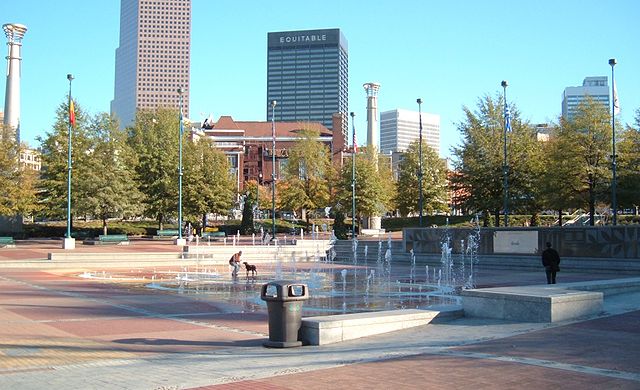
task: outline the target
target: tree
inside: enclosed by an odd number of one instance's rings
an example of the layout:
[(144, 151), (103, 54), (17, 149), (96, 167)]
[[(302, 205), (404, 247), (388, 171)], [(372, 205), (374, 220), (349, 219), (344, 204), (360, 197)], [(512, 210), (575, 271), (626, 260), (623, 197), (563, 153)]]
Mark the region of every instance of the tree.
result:
[(325, 207), (329, 204), (330, 193), (329, 188), (329, 183), (334, 174), (329, 148), (318, 140), (319, 132), (307, 129), (303, 129), (295, 143), (289, 151), (289, 158), (283, 173), (283, 180), (278, 182), (279, 208), (300, 211), (302, 218), (309, 222), (307, 211)]
[[(455, 167), (457, 174), (452, 177), (453, 184), (456, 188), (461, 189), (463, 206), (468, 209), (485, 213), (485, 225), (488, 224), (488, 214), (494, 215), (496, 227), (500, 225), (500, 216), (504, 203), (504, 176), (503, 172), (504, 156), (504, 104), (501, 96), (493, 99), (488, 95), (478, 100), (477, 111), (473, 113), (466, 105), (463, 109), (466, 119), (458, 124), (458, 129), (462, 135), (462, 145), (453, 148), (453, 155), (457, 158)], [(513, 103), (510, 107), (511, 132), (507, 133), (507, 154), (509, 193), (508, 201), (510, 210), (534, 209), (540, 200), (536, 192), (536, 176), (541, 173), (542, 166), (536, 162), (541, 157), (541, 148), (536, 143), (535, 134), (528, 123), (520, 121), (520, 114)]]
[(608, 158), (611, 148), (611, 132), (610, 117), (607, 107), (590, 97), (587, 98), (577, 106), (575, 114), (571, 119), (561, 118), (557, 137), (558, 147), (561, 152), (555, 157), (562, 159), (571, 167), (567, 184), (573, 186), (576, 196), (577, 206), (588, 205), (591, 225), (595, 223), (595, 207), (597, 198), (608, 199), (608, 188), (610, 175)]
[(88, 196), (82, 198), (78, 205), (78, 210), (102, 220), (103, 234), (108, 234), (108, 218), (122, 217), (136, 215), (141, 215), (141, 201), (142, 195), (139, 191), (135, 179), (135, 157), (132, 149), (127, 143), (127, 133), (119, 128), (117, 120), (106, 113), (100, 113), (93, 118), (88, 128), (88, 137), (91, 143), (91, 148), (85, 152), (89, 155), (87, 163), (88, 169), (83, 169), (84, 175), (82, 189)]
[[(49, 218), (60, 219), (65, 218), (67, 212), (68, 186), (68, 142), (69, 130), (68, 119), (69, 109), (67, 101), (59, 105), (56, 114), (56, 120), (50, 133), (46, 133), (45, 137), (38, 137), (41, 147), (41, 160), (42, 166), (38, 197), (42, 210), (41, 214)], [(78, 102), (75, 102), (75, 124), (71, 131), (72, 152), (71, 159), (72, 163), (71, 186), (71, 213), (72, 217), (79, 214), (79, 208), (85, 198), (96, 195), (87, 190), (87, 176), (91, 167), (89, 161), (91, 159), (88, 152), (92, 150), (92, 145), (88, 135), (88, 127), (89, 119)]]
[[(380, 157), (375, 149), (367, 147), (363, 153), (358, 153), (356, 157), (356, 183), (355, 187), (356, 209), (356, 218), (360, 219), (365, 216), (379, 216), (394, 208), (393, 202), (395, 186), (393, 180), (389, 162), (386, 156)], [(345, 206), (352, 204), (352, 160), (348, 158), (343, 166), (337, 191), (335, 204), (343, 205), (344, 209), (350, 211), (351, 207)]]
[[(619, 156), (617, 160), (618, 166), (618, 180), (617, 193), (619, 206), (623, 208), (637, 208), (640, 204), (640, 108), (636, 110), (635, 126), (627, 126), (620, 138), (618, 145)], [(615, 128), (619, 128), (617, 124)]]
[(571, 146), (560, 140), (559, 135), (560, 128), (557, 125), (552, 131), (549, 139), (543, 147), (544, 158), (542, 160), (546, 169), (541, 181), (541, 195), (544, 208), (558, 211), (558, 223), (561, 227), (563, 223), (562, 219), (563, 211), (574, 207), (580, 203), (576, 195), (580, 190), (582, 185), (579, 178), (573, 174), (573, 165), (571, 161), (566, 159), (566, 148)]
[(224, 153), (217, 149), (211, 140), (205, 138), (201, 138), (185, 144), (185, 152), (183, 158), (184, 173), (183, 180), (183, 208), (186, 218), (194, 221), (202, 220), (202, 227), (206, 226), (206, 214), (211, 213), (226, 215), (233, 206), (235, 191), (234, 181), (230, 171), (228, 161)]
[(9, 127), (3, 125), (1, 129), (0, 138), (0, 186), (3, 190), (3, 195), (0, 199), (0, 215), (9, 216), (30, 214), (38, 209), (35, 190), (37, 181), (37, 173), (20, 165), (19, 157), (21, 152), (25, 147), (24, 145), (19, 145), (16, 140), (13, 132)]
[(178, 208), (178, 172), (179, 120), (177, 111), (163, 108), (152, 110), (141, 110), (137, 112), (134, 125), (129, 130), (129, 142), (138, 157), (138, 163), (135, 168), (138, 187), (143, 195), (143, 202), (145, 209), (145, 215), (156, 219), (161, 230), (168, 217), (176, 217)]
[[(439, 158), (438, 154), (423, 141), (422, 150), (422, 156), (423, 178), (422, 182), (423, 202), (423, 213), (448, 212), (447, 199), (446, 167), (443, 160)], [(401, 215), (405, 216), (411, 213), (419, 213), (419, 181), (418, 174), (420, 166), (419, 149), (419, 140), (409, 144), (407, 151), (403, 153), (399, 168), (395, 202)]]

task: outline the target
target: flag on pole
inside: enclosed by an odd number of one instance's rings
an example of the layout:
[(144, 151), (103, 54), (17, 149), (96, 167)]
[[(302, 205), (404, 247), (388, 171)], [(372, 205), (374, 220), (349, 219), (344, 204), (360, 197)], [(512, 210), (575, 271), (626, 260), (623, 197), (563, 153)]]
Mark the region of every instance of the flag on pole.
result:
[(510, 113), (508, 107), (505, 107), (505, 128), (507, 132), (511, 132), (510, 115)]
[(352, 148), (353, 146), (353, 152), (356, 153), (358, 152), (357, 148), (358, 150), (356, 139), (356, 133), (354, 129), (353, 134), (353, 143)]
[(615, 115), (619, 114), (620, 110), (619, 102), (618, 97), (616, 84), (614, 79), (613, 81), (613, 111)]
[(73, 100), (70, 100), (69, 111), (69, 123), (71, 126), (75, 126), (75, 121), (76, 123), (75, 116), (75, 111), (74, 104)]

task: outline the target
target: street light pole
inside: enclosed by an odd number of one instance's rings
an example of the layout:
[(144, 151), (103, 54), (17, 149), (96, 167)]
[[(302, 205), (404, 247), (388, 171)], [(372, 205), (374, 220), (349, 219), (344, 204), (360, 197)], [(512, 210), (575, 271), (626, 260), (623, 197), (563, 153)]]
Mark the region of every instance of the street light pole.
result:
[(276, 165), (275, 151), (276, 145), (275, 118), (275, 108), (277, 103), (275, 99), (270, 102), (272, 110), (272, 161), (272, 236), (275, 241), (276, 234), (276, 226), (275, 203), (276, 177), (276, 171), (275, 173)]
[(355, 112), (349, 112), (352, 120), (353, 141), (352, 142), (352, 184), (351, 182), (352, 190), (352, 239), (355, 240), (356, 236), (355, 229), (356, 225), (355, 221), (356, 217), (356, 200), (355, 195), (356, 181), (355, 174), (356, 170), (355, 166), (356, 158), (355, 160), (357, 147), (355, 143), (355, 122), (354, 120), (355, 116)]
[(67, 74), (67, 78), (69, 82), (68, 107), (69, 111), (68, 136), (68, 169), (67, 192), (67, 230), (66, 237), (69, 241), (71, 238), (71, 191), (72, 169), (72, 136), (73, 122), (75, 122), (75, 114), (73, 105), (72, 100), (72, 96), (71, 91), (72, 81), (74, 78), (72, 74)]
[(617, 62), (615, 58), (611, 58), (608, 62), (611, 67), (612, 75), (612, 193), (613, 225), (616, 226), (617, 224), (617, 170), (616, 142), (615, 121), (615, 112), (617, 108), (615, 84), (614, 73), (614, 67)]
[(508, 183), (508, 169), (509, 171), (507, 156), (507, 130), (509, 118), (508, 117), (508, 108), (506, 94), (506, 90), (508, 83), (505, 79), (500, 83), (503, 88), (504, 108), (504, 119), (505, 119), (503, 135), (503, 150), (504, 154), (503, 167), (504, 193), (504, 203), (503, 207), (504, 211), (504, 223), (505, 227), (508, 226), (508, 216), (509, 212), (508, 207), (508, 198), (509, 194)]
[(418, 174), (419, 196), (419, 226), (422, 227), (423, 225), (423, 171), (422, 140), (422, 134), (423, 130), (421, 118), (421, 109), (422, 99), (418, 97), (417, 101), (419, 108), (419, 167)]
[(185, 92), (184, 88), (180, 87), (177, 91), (179, 95), (179, 165), (178, 170), (179, 188), (178, 211), (178, 230), (179, 232), (178, 237), (179, 241), (176, 243), (179, 245), (181, 244), (183, 239), (182, 224), (182, 191), (183, 169), (182, 156), (183, 131), (183, 115), (182, 111), (183, 101), (183, 93)]
[(262, 178), (262, 174), (263, 173), (259, 172), (257, 181), (256, 190), (256, 212), (257, 218), (255, 219), (260, 219), (259, 197), (259, 188)]

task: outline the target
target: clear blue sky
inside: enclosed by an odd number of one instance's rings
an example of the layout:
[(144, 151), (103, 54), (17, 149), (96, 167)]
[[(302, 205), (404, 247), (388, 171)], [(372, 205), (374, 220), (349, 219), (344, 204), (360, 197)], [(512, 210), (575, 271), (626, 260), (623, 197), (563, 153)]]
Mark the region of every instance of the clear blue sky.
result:
[[(379, 107), (381, 111), (399, 108), (417, 110), (416, 98), (423, 98), (423, 111), (441, 115), (441, 156), (450, 156), (450, 146), (460, 143), (456, 123), (462, 120), (462, 106), (475, 107), (478, 97), (501, 92), (500, 81), (509, 80), (508, 101), (516, 103), (524, 118), (534, 123), (555, 121), (560, 113), (562, 92), (565, 87), (581, 85), (584, 76), (611, 76), (608, 58), (617, 57), (616, 82), (622, 110), (620, 117), (623, 123), (632, 123), (635, 110), (640, 107), (640, 2), (633, 0), (504, 1), (352, 0), (292, 1), (232, 0), (192, 0), (191, 117), (230, 115), (239, 120), (266, 120), (266, 41), (268, 32), (323, 28), (341, 28), (349, 43), (350, 110), (356, 113), (357, 138), (361, 144), (366, 140), (366, 97), (361, 84), (372, 81), (380, 82)], [(22, 139), (36, 147), (35, 137), (51, 130), (57, 108), (65, 100), (68, 87), (67, 73), (74, 73), (73, 96), (89, 113), (108, 112), (113, 93), (115, 52), (119, 37), (119, 0), (81, 1), (20, 0), (0, 2), (1, 23), (21, 23), (29, 27), (23, 42), (21, 117)], [(5, 81), (3, 77), (0, 86), (4, 98)]]

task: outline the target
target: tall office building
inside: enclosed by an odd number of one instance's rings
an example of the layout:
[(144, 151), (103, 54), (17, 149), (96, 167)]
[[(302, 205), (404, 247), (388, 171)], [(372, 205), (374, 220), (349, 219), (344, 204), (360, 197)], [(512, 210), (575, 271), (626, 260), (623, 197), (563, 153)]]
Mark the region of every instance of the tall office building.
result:
[(576, 107), (585, 100), (586, 96), (589, 96), (595, 100), (602, 103), (609, 111), (610, 103), (610, 92), (608, 84), (608, 77), (604, 76), (600, 76), (596, 77), (586, 77), (583, 82), (583, 86), (565, 88), (563, 95), (562, 106), (562, 116), (570, 120), (575, 114)]
[[(420, 124), (419, 111), (412, 111), (401, 109), (387, 111), (380, 113), (380, 149), (383, 154), (396, 153), (400, 153), (406, 151), (409, 145), (413, 142), (419, 139)], [(424, 113), (423, 111), (422, 115), (423, 141), (436, 152), (439, 153), (440, 143), (440, 116), (436, 114)]]
[[(268, 33), (267, 94), (266, 108), (267, 112), (267, 120), (271, 120), (272, 111), (269, 102), (276, 99), (275, 121), (294, 121), (319, 122), (334, 131), (332, 117), (334, 113), (341, 113), (345, 119), (348, 111), (348, 50), (347, 41), (339, 29), (315, 30), (279, 32)], [(346, 140), (348, 132), (348, 123), (343, 119), (341, 130)]]
[(111, 112), (119, 118), (121, 127), (132, 124), (137, 109), (145, 108), (170, 107), (179, 108), (179, 99), (178, 88), (184, 88), (183, 99), (183, 112), (185, 117), (189, 117), (190, 47), (191, 23), (191, 0), (121, 0), (119, 46), (116, 50), (114, 98), (111, 103)]

